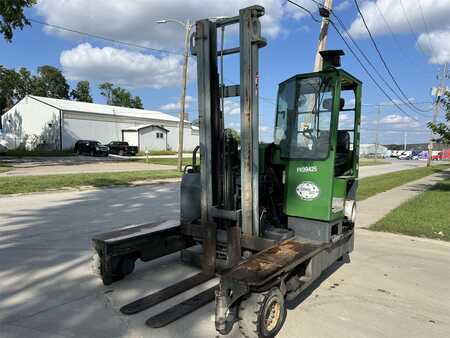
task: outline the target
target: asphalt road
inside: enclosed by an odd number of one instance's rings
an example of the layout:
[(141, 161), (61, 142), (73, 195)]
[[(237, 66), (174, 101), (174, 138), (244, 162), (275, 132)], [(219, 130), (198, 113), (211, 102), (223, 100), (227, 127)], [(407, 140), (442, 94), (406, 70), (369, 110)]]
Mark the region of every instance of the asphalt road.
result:
[[(178, 184), (159, 185), (56, 193), (37, 194), (0, 198), (0, 338), (41, 337), (214, 337), (214, 305), (210, 304), (166, 328), (153, 331), (144, 325), (145, 319), (174, 302), (181, 300), (199, 290), (178, 296), (170, 302), (132, 317), (121, 316), (118, 311), (120, 306), (143, 295), (193, 274), (196, 269), (180, 264), (177, 253), (155, 262), (138, 264), (136, 271), (126, 279), (106, 288), (90, 271), (90, 239), (95, 234), (126, 225), (178, 218)], [(450, 278), (450, 244), (358, 229), (355, 250), (351, 256), (351, 264), (335, 265), (328, 273), (335, 272), (310, 289), (311, 295), (288, 313), (288, 319), (279, 337), (450, 337), (450, 287), (447, 282)], [(228, 336), (239, 337), (239, 331), (235, 330)]]
[[(147, 328), (144, 324), (146, 318), (167, 306), (199, 290), (176, 297), (173, 301), (131, 317), (120, 315), (117, 310), (121, 305), (194, 273), (195, 269), (179, 263), (177, 253), (155, 262), (138, 264), (136, 271), (125, 280), (106, 288), (90, 272), (90, 238), (95, 234), (128, 224), (178, 218), (178, 188), (176, 184), (160, 185), (48, 194), (38, 194), (0, 199), (0, 337), (174, 337), (215, 337), (212, 303), (172, 325), (156, 331)], [(450, 335), (450, 288), (445, 281), (450, 280), (450, 244), (372, 232), (358, 229), (355, 252), (351, 256), (351, 264), (334, 265), (335, 273), (317, 285), (308, 298), (289, 312), (287, 321), (279, 337), (444, 337)], [(229, 337), (238, 337), (239, 333), (235, 329)]]

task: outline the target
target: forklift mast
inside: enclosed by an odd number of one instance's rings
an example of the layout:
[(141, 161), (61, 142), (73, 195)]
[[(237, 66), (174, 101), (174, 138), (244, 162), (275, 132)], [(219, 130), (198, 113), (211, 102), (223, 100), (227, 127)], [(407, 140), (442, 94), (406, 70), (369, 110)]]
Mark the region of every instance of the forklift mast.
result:
[[(215, 246), (216, 222), (218, 218), (225, 221), (228, 241), (228, 256), (233, 265), (239, 261), (241, 253), (240, 240), (241, 233), (250, 236), (260, 236), (259, 217), (259, 145), (259, 117), (258, 96), (259, 92), (258, 83), (259, 76), (258, 69), (259, 49), (267, 44), (261, 36), (261, 28), (259, 17), (264, 16), (264, 8), (259, 5), (240, 10), (239, 16), (219, 20), (215, 22), (206, 19), (197, 22), (191, 48), (192, 54), (197, 56), (198, 103), (200, 127), (201, 187), (201, 223), (206, 225), (205, 236), (204, 247), (205, 258), (203, 269), (210, 271), (215, 271)], [(233, 200), (233, 187), (225, 183), (232, 173), (226, 170), (225, 138), (224, 127), (224, 112), (219, 100), (239, 95), (241, 111), (240, 187), (241, 207), (238, 212), (228, 203)], [(218, 62), (220, 57), (240, 53), (240, 85), (222, 86), (219, 82)], [(217, 51), (218, 29), (224, 34), (225, 28), (234, 24), (239, 24), (239, 47)]]

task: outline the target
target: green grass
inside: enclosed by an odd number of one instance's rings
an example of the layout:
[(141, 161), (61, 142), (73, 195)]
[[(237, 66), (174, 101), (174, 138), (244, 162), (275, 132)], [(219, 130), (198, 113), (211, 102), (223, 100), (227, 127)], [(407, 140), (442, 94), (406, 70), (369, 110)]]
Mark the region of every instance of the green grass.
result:
[(58, 151), (54, 150), (46, 151), (29, 151), (21, 149), (18, 149), (14, 150), (8, 150), (5, 154), (5, 156), (22, 157), (38, 157), (69, 156), (74, 156), (74, 154), (72, 150), (68, 150)]
[(449, 165), (437, 165), (432, 167), (422, 167), (414, 169), (406, 170), (364, 178), (359, 181), (357, 196), (357, 200), (363, 200), (377, 194), (394, 188), (421, 178), (444, 170), (450, 167)]
[(370, 228), (372, 230), (399, 233), (414, 236), (440, 239), (450, 241), (450, 219), (448, 209), (450, 205), (450, 179), (446, 179), (435, 186), (431, 189), (408, 201), (392, 211)]
[(7, 164), (0, 163), (0, 173), (9, 172), (7, 171), (13, 170), (13, 167)]
[(383, 165), (390, 164), (390, 162), (381, 160), (374, 161), (376, 160), (370, 160), (360, 159), (359, 164), (360, 167), (366, 166)]
[(129, 185), (133, 182), (140, 181), (151, 181), (157, 179), (181, 177), (181, 173), (171, 170), (160, 170), (158, 171), (140, 171), (130, 172), (108, 173), (75, 174), (61, 175), (30, 176), (16, 177), (0, 177), (0, 194), (28, 193), (49, 190), (87, 186), (99, 187), (119, 185)]

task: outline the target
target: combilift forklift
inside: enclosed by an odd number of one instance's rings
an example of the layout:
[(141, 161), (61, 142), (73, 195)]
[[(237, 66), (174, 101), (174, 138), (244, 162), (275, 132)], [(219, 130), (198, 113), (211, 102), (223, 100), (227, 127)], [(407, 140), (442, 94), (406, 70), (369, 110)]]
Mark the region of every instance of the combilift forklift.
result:
[[(273, 144), (260, 144), (258, 137), (258, 52), (267, 43), (261, 36), (260, 17), (264, 15), (264, 7), (254, 6), (240, 10), (239, 16), (212, 21), (202, 20), (196, 22), (196, 29), (191, 38), (191, 53), (197, 57), (198, 99), (200, 126), (200, 165), (194, 153), (192, 166), (186, 168), (181, 182), (181, 222), (174, 224), (147, 224), (119, 229), (93, 238), (100, 275), (107, 286), (133, 272), (135, 260), (149, 261), (181, 250), (181, 261), (202, 266), (201, 272), (189, 278), (123, 306), (121, 312), (128, 315), (142, 311), (184, 292), (219, 275), (219, 284), (148, 319), (146, 324), (154, 329), (166, 325), (215, 299), (215, 325), (219, 333), (227, 335), (237, 321), (244, 337), (274, 337), (280, 330), (286, 317), (286, 302), (296, 298), (331, 265), (353, 250), (355, 213), (355, 194), (357, 188), (361, 82), (339, 67), (342, 51), (325, 51), (321, 53), (324, 63), (323, 71), (295, 76), (279, 84)], [(241, 96), (241, 129), (239, 142), (224, 130), (223, 98)], [(240, 53), (240, 85), (224, 86), (219, 76), (223, 56)], [(223, 49), (223, 43), (218, 47), (218, 31), (235, 24), (239, 25), (239, 47)], [(352, 107), (346, 108), (344, 98), (351, 99)], [(345, 128), (341, 121), (348, 121), (351, 115), (351, 123)]]

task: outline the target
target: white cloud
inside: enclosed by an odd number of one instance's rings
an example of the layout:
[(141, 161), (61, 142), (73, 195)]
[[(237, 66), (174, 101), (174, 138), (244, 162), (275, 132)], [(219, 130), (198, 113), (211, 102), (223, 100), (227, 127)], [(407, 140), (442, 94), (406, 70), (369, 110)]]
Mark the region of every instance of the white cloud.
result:
[(418, 127), (420, 124), (416, 121), (408, 116), (404, 116), (395, 114), (391, 114), (384, 117), (380, 120), (380, 123), (387, 124), (400, 127)]
[(224, 111), (225, 115), (239, 115), (240, 113), (240, 103), (235, 101), (229, 100), (224, 100)]
[(348, 0), (345, 0), (341, 1), (337, 6), (336, 5), (334, 9), (337, 11), (342, 11), (350, 7), (351, 5), (350, 1)]
[(346, 113), (341, 113), (339, 116), (339, 122), (344, 122), (350, 120), (350, 118), (348, 114)]
[[(179, 111), (181, 106), (179, 100), (176, 102), (172, 102), (161, 106), (160, 109), (164, 111)], [(196, 100), (191, 96), (187, 95), (185, 99), (185, 109), (187, 109), (192, 105), (190, 104)]]
[(259, 132), (262, 133), (271, 133), (273, 132), (273, 128), (266, 126), (259, 126)]
[(229, 128), (234, 129), (238, 131), (240, 130), (240, 122), (226, 122), (226, 128)]
[(157, 57), (153, 55), (147, 55), (142, 53), (109, 47), (100, 48), (94, 47), (88, 43), (83, 43), (70, 50), (62, 51), (60, 58), (60, 62), (67, 77), (72, 80), (108, 81), (120, 85), (130, 87), (138, 87), (159, 88), (179, 85), (181, 74), (181, 70), (182, 56), (172, 55), (164, 57)]
[[(179, 25), (171, 23), (163, 24), (156, 24), (155, 21), (165, 18), (176, 19), (184, 21), (188, 19), (195, 20), (209, 17), (226, 16), (234, 16), (238, 14), (239, 9), (252, 5), (259, 4), (265, 7), (266, 13), (262, 19), (263, 34), (270, 38), (276, 38), (282, 31), (282, 20), (284, 13), (296, 17), (305, 16), (302, 12), (292, 6), (283, 6), (283, 0), (230, 0), (226, 1), (208, 0), (172, 0), (168, 1), (156, 0), (149, 1), (123, 0), (119, 1), (103, 0), (40, 0), (36, 6), (38, 14), (44, 17), (46, 22), (115, 39), (158, 48), (179, 48), (183, 46), (184, 40), (184, 31)], [(65, 37), (74, 38), (79, 36), (52, 28), (47, 26), (47, 32)]]
[(424, 33), (419, 36), (417, 43), (427, 54), (431, 55), (430, 59), (430, 63), (437, 64), (443, 64), (450, 61), (450, 29), (446, 30), (435, 31), (429, 33)]
[[(415, 33), (419, 35), (418, 43), (422, 49), (426, 49), (430, 56), (430, 62), (437, 63), (442, 63), (450, 61), (448, 42), (448, 37), (450, 33), (450, 0), (422, 0), (418, 1), (404, 0), (377, 0), (375, 1), (367, 1), (361, 4), (361, 9), (368, 25), (373, 35), (382, 35), (389, 34), (389, 27), (395, 34), (411, 34), (410, 23)], [(349, 30), (354, 37), (367, 37), (367, 32), (360, 17), (358, 16), (353, 22)], [(427, 33), (429, 33), (430, 41), (428, 40)], [(388, 22), (389, 26), (385, 24), (385, 20)], [(440, 51), (443, 47), (444, 52)]]
[[(286, 3), (285, 9), (286, 15), (295, 19), (301, 19), (301, 18), (309, 16), (309, 14), (305, 11), (292, 4), (288, 3)], [(313, 13), (318, 11), (318, 7), (317, 6), (313, 1), (309, 0), (296, 0), (295, 2), (308, 10)]]

